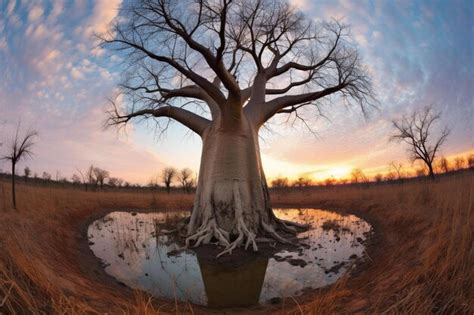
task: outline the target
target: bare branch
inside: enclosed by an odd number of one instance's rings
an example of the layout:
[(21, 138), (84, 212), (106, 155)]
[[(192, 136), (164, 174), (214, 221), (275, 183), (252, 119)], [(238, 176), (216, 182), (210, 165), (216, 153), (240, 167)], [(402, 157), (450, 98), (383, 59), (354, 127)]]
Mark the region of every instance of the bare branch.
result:
[(21, 128), (21, 123), (18, 123), (14, 136), (11, 142), (9, 151), (6, 155), (2, 157), (3, 160), (7, 160), (11, 161), (14, 166), (19, 161), (25, 157), (29, 157), (33, 154), (31, 150), (34, 144), (34, 138), (38, 136), (38, 132), (30, 128), (26, 132), (24, 136), (20, 136)]
[(185, 109), (166, 105), (160, 106), (155, 109), (149, 108), (134, 111), (126, 113), (122, 113), (116, 102), (111, 101), (112, 109), (108, 111), (108, 119), (106, 122), (107, 126), (125, 125), (133, 118), (145, 116), (154, 117), (169, 117), (179, 122), (201, 136), (206, 128), (210, 125), (210, 121)]
[[(361, 64), (356, 50), (346, 41), (345, 26), (336, 22), (323, 25), (322, 31), (314, 30), (309, 26), (304, 30), (311, 35), (297, 37), (293, 40), (298, 44), (289, 43), (288, 48), (293, 49), (299, 47), (298, 43), (313, 40), (304, 47), (306, 51), (305, 55), (306, 63), (298, 62), (301, 56), (297, 55), (281, 66), (277, 66), (282, 59), (279, 50), (275, 50), (275, 57), (270, 66), (266, 69), (263, 81), (271, 83), (270, 79), (274, 78), (280, 82), (289, 81), (287, 85), (281, 88), (271, 88), (265, 87), (264, 95), (281, 95), (268, 101), (261, 97), (254, 99), (254, 95), (262, 94), (261, 87), (267, 85), (257, 81), (263, 76), (256, 76), (249, 104), (245, 109), (257, 125), (261, 125), (277, 113), (284, 113), (284, 108), (292, 108), (297, 105), (302, 104), (309, 105), (329, 95), (337, 94), (349, 102), (353, 102), (360, 106), (365, 114), (365, 108), (374, 99), (370, 80)], [(316, 51), (327, 50), (321, 57)], [(316, 43), (319, 47), (313, 49), (312, 42)], [(285, 74), (287, 79), (280, 77)], [(309, 92), (301, 93), (305, 90), (310, 90)], [(290, 54), (284, 50), (283, 54)], [(326, 38), (325, 42), (320, 38)], [(255, 91), (256, 87), (260, 91)]]
[(124, 53), (129, 67), (125, 73), (127, 78), (121, 86), (130, 113), (145, 113), (147, 109), (155, 110), (162, 105), (182, 108), (184, 102), (195, 105), (195, 109), (207, 108), (211, 114), (213, 123), (223, 117), (239, 117), (245, 114), (258, 128), (277, 113), (284, 113), (296, 107), (318, 105), (330, 95), (338, 95), (347, 102), (359, 105), (364, 113), (366, 107), (373, 99), (371, 82), (352, 42), (347, 27), (336, 21), (329, 23), (317, 23), (307, 18), (284, 0), (226, 0), (216, 1), (194, 0), (173, 1), (165, 0), (138, 0), (124, 8), (124, 18), (109, 33), (101, 36), (103, 43), (113, 47), (120, 53)]
[(16, 186), (15, 181), (16, 173), (16, 165), (21, 159), (25, 157), (29, 157), (33, 154), (31, 150), (34, 144), (33, 139), (38, 136), (38, 133), (30, 128), (26, 132), (24, 136), (20, 135), (21, 126), (21, 122), (19, 122), (16, 129), (15, 134), (12, 140), (10, 148), (8, 154), (0, 158), (0, 159), (9, 161), (11, 162), (11, 166), (12, 200), (13, 208), (16, 209)]
[(441, 146), (446, 140), (450, 132), (448, 128), (445, 128), (441, 133), (439, 137), (434, 139), (434, 143), (432, 143), (434, 137), (430, 134), (433, 125), (436, 121), (441, 119), (441, 112), (433, 112), (433, 105), (424, 108), (420, 111), (416, 111), (410, 116), (404, 116), (402, 119), (393, 121), (393, 125), (397, 132), (389, 139), (396, 141), (404, 142), (409, 145), (412, 162), (413, 161), (421, 160), (428, 168), (430, 176), (434, 177), (433, 163)]

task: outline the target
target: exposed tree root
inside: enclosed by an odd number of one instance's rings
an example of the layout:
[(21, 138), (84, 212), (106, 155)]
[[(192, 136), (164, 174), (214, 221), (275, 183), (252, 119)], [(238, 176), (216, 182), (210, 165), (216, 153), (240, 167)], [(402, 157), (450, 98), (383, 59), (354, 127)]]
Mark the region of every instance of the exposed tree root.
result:
[[(187, 236), (185, 240), (186, 249), (190, 247), (191, 242), (195, 248), (202, 244), (209, 244), (212, 239), (216, 239), (218, 244), (224, 246), (224, 250), (217, 255), (217, 257), (227, 254), (231, 254), (234, 249), (243, 245), (246, 251), (251, 244), (253, 251), (258, 251), (257, 242), (264, 243), (270, 243), (274, 241), (284, 244), (295, 245), (297, 242), (296, 237), (297, 233), (308, 229), (310, 225), (283, 220), (276, 217), (273, 213), (271, 209), (267, 209), (268, 217), (258, 217), (253, 219), (259, 220), (258, 230), (255, 230), (255, 224), (249, 225), (244, 218), (240, 188), (241, 183), (237, 179), (233, 185), (233, 194), (234, 224), (232, 230), (236, 237), (235, 240), (230, 240), (231, 232), (223, 229), (219, 227), (215, 217), (215, 212), (208, 208), (200, 226), (193, 234)], [(286, 233), (294, 237), (294, 239), (286, 237)], [(261, 237), (257, 238), (257, 232), (262, 233)], [(279, 234), (280, 230), (284, 234)]]
[(262, 222), (262, 226), (265, 232), (266, 232), (276, 240), (281, 243), (286, 244), (294, 245), (295, 243), (279, 235), (273, 226), (270, 225), (265, 223), (266, 222)]
[(208, 244), (213, 236), (217, 239), (222, 246), (229, 246), (229, 233), (222, 229), (217, 226), (215, 219), (211, 219), (201, 225), (197, 232), (192, 235), (187, 237), (185, 241), (186, 247), (187, 249), (189, 246), (191, 241), (195, 241), (194, 246), (195, 248), (201, 244)]
[(292, 233), (296, 233), (305, 231), (309, 229), (311, 225), (307, 224), (303, 224), (296, 222), (289, 221), (277, 218), (277, 217), (273, 215), (274, 219), (281, 228), (286, 231)]
[[(214, 237), (220, 245), (225, 247), (223, 251), (218, 254), (217, 258), (226, 254), (232, 254), (232, 251), (238, 247), (244, 245), (245, 250), (252, 246), (253, 251), (258, 251), (257, 243), (270, 243), (273, 241), (278, 242), (283, 244), (296, 245), (296, 241), (284, 237), (279, 234), (273, 225), (266, 224), (265, 222), (261, 222), (262, 231), (270, 237), (263, 237), (257, 238), (257, 235), (248, 228), (242, 217), (236, 219), (236, 229), (238, 232), (237, 237), (234, 241), (230, 241), (230, 233), (218, 227), (214, 219), (210, 219), (197, 230), (197, 232), (187, 237), (185, 241), (186, 247), (188, 249), (193, 241), (193, 247), (196, 247), (202, 244), (209, 244)], [(277, 222), (277, 226), (281, 228), (284, 231), (296, 236), (297, 231), (296, 228), (286, 225), (282, 222)]]
[(193, 241), (194, 242), (193, 247), (196, 247), (202, 244), (208, 244), (213, 237), (217, 239), (219, 244), (226, 247), (217, 257), (219, 257), (227, 253), (231, 254), (232, 250), (243, 244), (246, 239), (245, 246), (246, 251), (251, 243), (254, 252), (258, 250), (255, 233), (251, 232), (245, 224), (242, 218), (237, 220), (237, 224), (236, 228), (239, 233), (237, 237), (234, 241), (230, 242), (230, 234), (226, 231), (218, 227), (214, 219), (209, 220), (206, 224), (201, 226), (193, 235), (187, 237), (185, 241), (186, 247), (187, 249)]

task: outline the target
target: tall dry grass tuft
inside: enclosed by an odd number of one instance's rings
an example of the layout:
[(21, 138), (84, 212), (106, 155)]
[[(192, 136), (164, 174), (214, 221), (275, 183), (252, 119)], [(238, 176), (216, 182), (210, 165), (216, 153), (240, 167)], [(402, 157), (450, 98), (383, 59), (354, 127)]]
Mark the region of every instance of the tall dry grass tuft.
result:
[[(274, 206), (317, 207), (352, 212), (364, 218), (374, 225), (375, 234), (368, 248), (367, 262), (329, 288), (324, 288), (295, 299), (286, 299), (284, 305), (231, 310), (236, 313), (342, 314), (347, 313), (398, 314), (474, 314), (473, 222), (474, 176), (473, 172), (436, 180), (383, 185), (334, 187), (323, 189), (291, 190), (272, 194)], [(132, 291), (108, 277), (88, 248), (85, 230), (91, 220), (103, 215), (110, 209), (190, 209), (193, 195), (116, 192), (85, 192), (78, 190), (18, 185), (18, 211), (13, 210), (8, 199), (0, 199), (0, 311), (10, 314), (116, 314), (205, 313), (209, 311), (202, 307), (152, 298), (143, 292)], [(9, 194), (8, 184), (0, 182), (0, 196)]]

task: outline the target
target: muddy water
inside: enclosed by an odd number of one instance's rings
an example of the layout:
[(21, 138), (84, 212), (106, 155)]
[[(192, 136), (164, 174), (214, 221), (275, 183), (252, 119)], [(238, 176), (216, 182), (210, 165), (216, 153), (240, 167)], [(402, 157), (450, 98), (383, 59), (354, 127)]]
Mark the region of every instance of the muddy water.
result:
[(275, 214), (280, 218), (293, 221), (308, 223), (313, 227), (308, 231), (299, 234), (301, 246), (280, 250), (270, 258), (257, 255), (241, 264), (228, 266), (217, 261), (210, 263), (193, 250), (181, 250), (182, 245), (175, 240), (173, 234), (163, 235), (163, 224), (178, 221), (190, 214), (186, 212), (153, 213), (113, 212), (94, 222), (88, 228), (89, 245), (94, 254), (102, 261), (106, 272), (128, 286), (146, 291), (157, 297), (179, 300), (214, 307), (246, 306), (256, 304), (279, 303), (286, 297), (297, 296), (308, 290), (324, 287), (333, 283), (363, 258), (365, 249), (364, 242), (371, 228), (368, 223), (353, 215), (343, 216), (333, 212), (317, 209), (276, 209)]

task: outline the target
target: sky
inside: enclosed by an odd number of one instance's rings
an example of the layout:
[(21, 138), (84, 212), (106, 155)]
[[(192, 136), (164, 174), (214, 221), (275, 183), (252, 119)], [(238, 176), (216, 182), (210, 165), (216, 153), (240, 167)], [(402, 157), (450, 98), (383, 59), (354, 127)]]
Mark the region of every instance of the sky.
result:
[[(313, 117), (308, 120), (312, 133), (304, 125), (288, 126), (273, 120), (270, 125), (273, 132), (261, 132), (262, 157), (267, 178), (282, 176), (293, 178), (306, 174), (318, 180), (328, 177), (345, 177), (354, 168), (364, 169), (368, 175), (386, 171), (390, 161), (411, 165), (405, 146), (388, 140), (393, 131), (391, 121), (432, 103), (436, 110), (443, 111), (440, 127), (449, 126), (451, 133), (441, 153), (445, 156), (461, 155), (474, 150), (473, 59), (473, 1), (401, 1), (291, 0), (292, 4), (316, 21), (339, 20), (350, 26), (352, 36), (372, 79), (378, 103), (365, 117), (360, 110), (337, 103), (321, 108), (326, 118)], [(37, 0), (0, 0), (0, 140), (3, 144), (0, 154), (4, 154), (18, 122), (25, 128), (30, 126), (39, 132), (34, 149), (34, 156), (19, 165), (20, 170), (27, 165), (40, 176), (45, 171), (53, 175), (68, 177), (91, 164), (109, 170), (112, 176), (121, 177), (130, 182), (145, 184), (165, 166), (188, 167), (198, 172), (201, 149), (201, 139), (176, 123), (161, 137), (146, 123), (132, 125), (125, 134), (103, 127), (108, 100), (116, 94), (123, 67), (121, 56), (97, 46), (94, 34), (107, 30), (109, 24), (119, 17), (120, 0), (95, 1)], [(6, 170), (10, 167), (0, 161), (0, 169)]]

